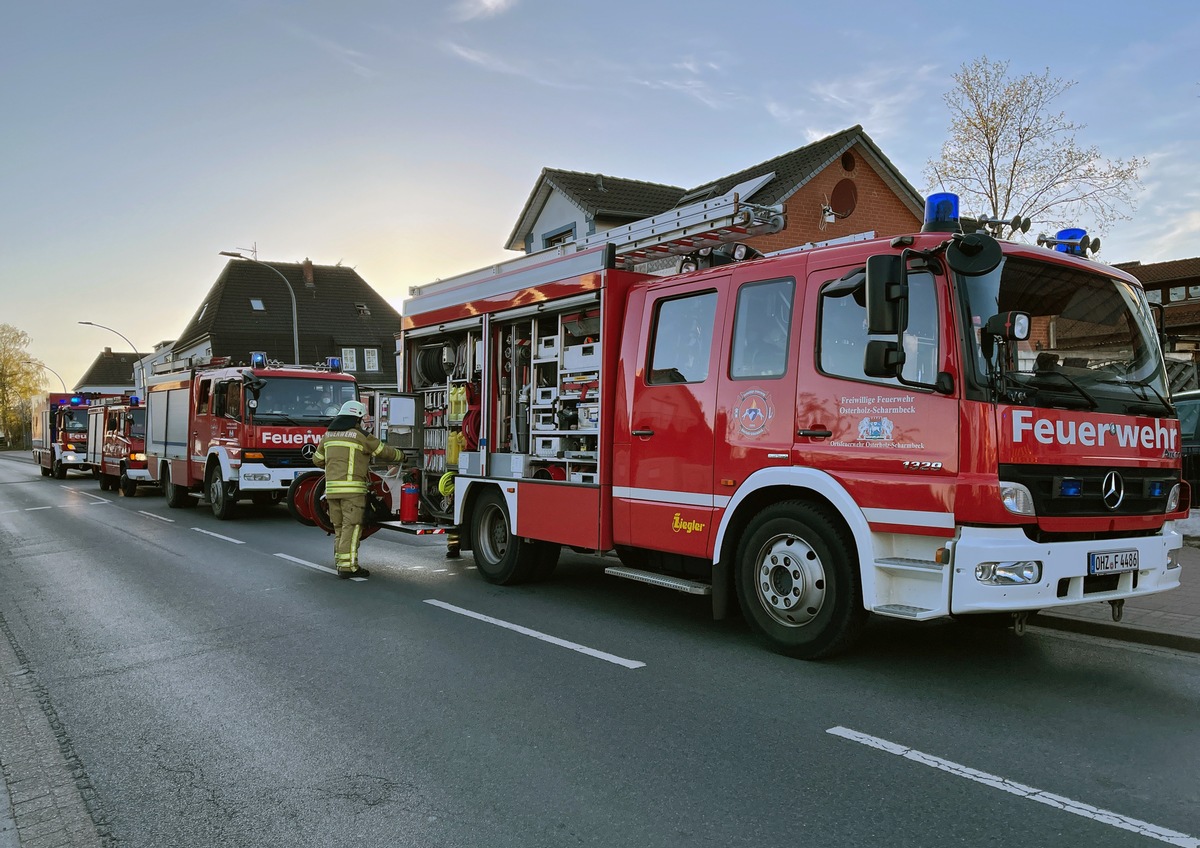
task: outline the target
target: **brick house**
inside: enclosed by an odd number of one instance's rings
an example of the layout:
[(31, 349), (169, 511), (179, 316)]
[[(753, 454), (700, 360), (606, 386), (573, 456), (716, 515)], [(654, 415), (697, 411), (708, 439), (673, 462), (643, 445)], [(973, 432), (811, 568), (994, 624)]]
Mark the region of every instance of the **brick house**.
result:
[(534, 252), (593, 233), (665, 212), (670, 209), (722, 195), (747, 180), (774, 172), (774, 178), (746, 200), (763, 205), (784, 204), (788, 223), (781, 232), (752, 238), (746, 242), (764, 253), (810, 244), (847, 238), (883, 237), (918, 230), (923, 220), (924, 200), (858, 125), (746, 169), (689, 189), (601, 175), (543, 168), (506, 244), (507, 249)]

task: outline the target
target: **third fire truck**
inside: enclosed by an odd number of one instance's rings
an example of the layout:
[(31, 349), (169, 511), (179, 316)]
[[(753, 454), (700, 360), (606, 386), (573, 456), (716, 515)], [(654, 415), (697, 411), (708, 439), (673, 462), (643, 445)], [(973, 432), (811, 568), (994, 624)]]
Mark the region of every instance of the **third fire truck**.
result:
[(226, 358), (167, 363), (146, 381), (147, 428), (146, 453), (150, 477), (162, 485), (169, 507), (194, 506), (196, 495), (207, 499), (217, 519), (232, 518), (239, 499), (250, 499), (256, 504), (274, 504), (283, 498), (297, 475), (314, 467), (311, 458), (330, 421), (344, 401), (358, 399), (357, 385), (352, 375), (341, 372), (340, 359), (330, 358), (324, 366), (289, 365), (268, 361), (265, 354), (255, 352), (249, 366), (235, 366)]
[(147, 467), (145, 449), (145, 410), (137, 397), (115, 397), (95, 401), (88, 408), (88, 429), (87, 458), (92, 468), (96, 470), (101, 491), (118, 490), (123, 496), (134, 497), (139, 485), (151, 483)]
[[(758, 257), (739, 240), (781, 227), (782, 209), (747, 204), (753, 185), (729, 195), (511, 262), (417, 287), (403, 307), (401, 389), (421, 399), (420, 502), (446, 506), (485, 579), (501, 585), (542, 578), (554, 570), (561, 548), (619, 554), (613, 575), (709, 596), (718, 618), (736, 601), (750, 624), (778, 651), (807, 659), (830, 655), (851, 645), (869, 613), (917, 622), (951, 616), (1001, 616), (1020, 629), (1034, 611), (1107, 600), (1118, 617), (1125, 599), (1177, 587), (1182, 539), (1173, 522), (1187, 514), (1190, 491), (1180, 478), (1179, 436), (1152, 311), (1137, 279), (1087, 259), (1087, 235), (1044, 240), (1050, 248), (1001, 240), (998, 221), (991, 232), (962, 233), (953, 196), (931, 203), (923, 232)], [(683, 255), (683, 272), (662, 276), (630, 269), (658, 256)]]

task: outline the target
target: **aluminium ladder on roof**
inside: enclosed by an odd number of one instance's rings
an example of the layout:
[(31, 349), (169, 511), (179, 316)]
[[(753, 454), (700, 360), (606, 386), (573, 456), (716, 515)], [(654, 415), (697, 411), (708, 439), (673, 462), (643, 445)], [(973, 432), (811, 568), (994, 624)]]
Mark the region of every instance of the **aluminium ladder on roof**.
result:
[(618, 265), (630, 269), (639, 264), (666, 256), (687, 254), (700, 249), (781, 230), (785, 224), (783, 205), (765, 206), (744, 201), (775, 177), (773, 172), (742, 183), (720, 197), (699, 202), (471, 272), (412, 287), (402, 309), (408, 315), (420, 314), (471, 300), (497, 296), (612, 267), (611, 253), (616, 255)]

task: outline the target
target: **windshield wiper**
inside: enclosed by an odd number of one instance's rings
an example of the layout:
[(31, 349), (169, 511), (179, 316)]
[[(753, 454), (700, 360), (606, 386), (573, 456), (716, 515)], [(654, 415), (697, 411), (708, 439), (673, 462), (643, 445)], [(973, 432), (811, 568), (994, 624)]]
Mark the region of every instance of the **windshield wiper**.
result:
[(1076, 381), (1064, 373), (1057, 371), (1041, 371), (1033, 373), (1034, 381), (1043, 377), (1052, 376), (1060, 378), (1064, 380), (1073, 388), (1089, 403), (1092, 410), (1097, 409), (1099, 405), (1094, 397)]
[(286, 423), (295, 426), (300, 426), (302, 423), (295, 420), (285, 413), (279, 412), (259, 412), (254, 415), (256, 419), (268, 418), (277, 419), (281, 419)]
[[(1153, 393), (1163, 408), (1169, 412), (1174, 412), (1174, 406), (1148, 381), (1132, 381), (1119, 376), (1110, 377), (1097, 382), (1129, 386), (1134, 388), (1135, 392), (1142, 401), (1150, 401), (1144, 390), (1148, 389)], [(1143, 391), (1136, 391), (1141, 388)]]

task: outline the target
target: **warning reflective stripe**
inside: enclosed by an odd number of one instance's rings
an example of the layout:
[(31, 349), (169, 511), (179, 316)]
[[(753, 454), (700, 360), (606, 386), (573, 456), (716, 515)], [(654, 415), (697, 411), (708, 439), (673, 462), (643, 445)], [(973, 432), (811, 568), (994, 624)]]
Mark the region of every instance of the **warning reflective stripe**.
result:
[(367, 492), (368, 488), (367, 484), (361, 481), (349, 480), (327, 481), (325, 490), (327, 494), (344, 494), (348, 493), (359, 494), (363, 494)]
[(356, 441), (336, 439), (330, 439), (325, 442), (325, 447), (339, 447), (346, 448), (352, 451), (365, 451), (364, 447)]

